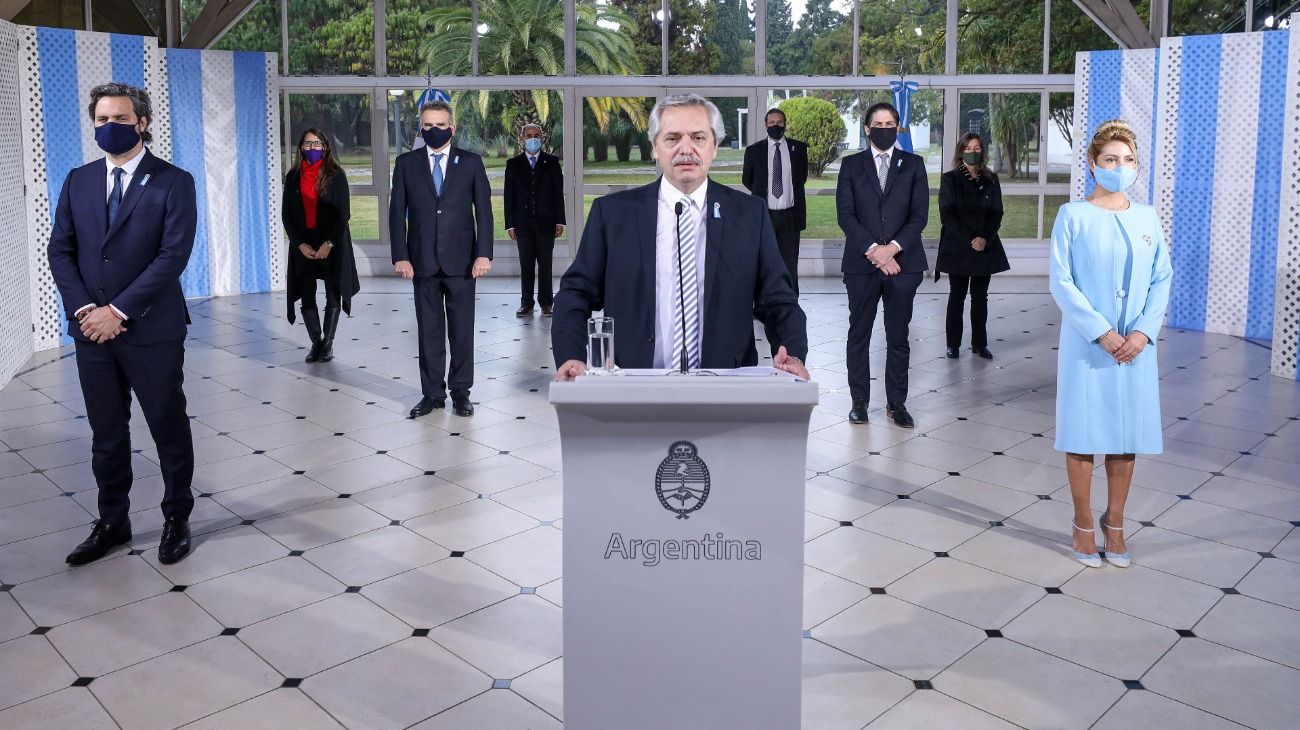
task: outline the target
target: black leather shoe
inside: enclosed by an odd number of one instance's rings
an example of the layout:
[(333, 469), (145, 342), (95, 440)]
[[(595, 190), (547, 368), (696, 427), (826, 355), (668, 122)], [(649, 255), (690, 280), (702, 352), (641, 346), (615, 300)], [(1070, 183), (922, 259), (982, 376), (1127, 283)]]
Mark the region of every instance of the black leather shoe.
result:
[(542, 317), (549, 317), (553, 316), (553, 306), (543, 306), (541, 309)]
[(868, 419), (867, 410), (867, 405), (865, 402), (853, 401), (848, 417), (850, 423), (857, 424), (862, 424), (867, 423)]
[(457, 416), (468, 417), (473, 415), (474, 411), (474, 407), (468, 397), (453, 397), (453, 413)]
[(526, 305), (520, 307), (515, 314), (518, 317), (526, 317), (531, 315), (533, 311), (533, 305)]
[(426, 415), (436, 409), (440, 409), (445, 407), (445, 398), (434, 398), (424, 397), (410, 410), (409, 417), (413, 419)]
[(946, 357), (950, 359), (955, 359), (959, 357), (959, 348), (950, 346), (946, 348)]
[(130, 521), (128, 520), (112, 523), (101, 521), (96, 522), (88, 538), (76, 547), (66, 558), (66, 562), (71, 565), (83, 565), (101, 558), (116, 546), (130, 542), (132, 535)]
[(902, 403), (897, 404), (889, 403), (886, 408), (886, 414), (898, 427), (911, 429), (914, 428), (914, 420)]
[(191, 547), (191, 536), (188, 521), (181, 518), (174, 517), (166, 519), (163, 528), (158, 553), (159, 562), (165, 565), (175, 564), (189, 554)]
[(973, 347), (972, 350), (980, 357), (984, 359), (993, 359), (993, 355), (990, 350), (986, 347)]

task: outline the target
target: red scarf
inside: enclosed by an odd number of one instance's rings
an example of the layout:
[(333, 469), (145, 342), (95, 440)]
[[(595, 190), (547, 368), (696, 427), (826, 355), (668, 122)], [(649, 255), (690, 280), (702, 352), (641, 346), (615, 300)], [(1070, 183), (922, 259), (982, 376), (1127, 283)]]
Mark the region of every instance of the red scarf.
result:
[(324, 159), (314, 164), (309, 163), (305, 160), (301, 161), (300, 189), (305, 215), (306, 228), (315, 229), (317, 225), (317, 214), (318, 192), (317, 185), (320, 171)]

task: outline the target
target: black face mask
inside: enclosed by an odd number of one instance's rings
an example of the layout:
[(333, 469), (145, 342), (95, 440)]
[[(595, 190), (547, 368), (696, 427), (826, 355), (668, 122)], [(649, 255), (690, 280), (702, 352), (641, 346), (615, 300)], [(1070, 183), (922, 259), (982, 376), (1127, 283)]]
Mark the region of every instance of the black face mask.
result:
[(887, 151), (893, 148), (897, 139), (897, 128), (879, 127), (871, 127), (869, 130), (869, 138), (872, 145), (877, 149), (883, 151)]
[(453, 136), (453, 132), (450, 127), (444, 128), (433, 127), (422, 131), (422, 136), (427, 146), (431, 149), (437, 150), (447, 144)]
[(785, 131), (785, 126), (773, 125), (766, 128), (769, 137), (774, 140), (779, 140), (783, 138)]

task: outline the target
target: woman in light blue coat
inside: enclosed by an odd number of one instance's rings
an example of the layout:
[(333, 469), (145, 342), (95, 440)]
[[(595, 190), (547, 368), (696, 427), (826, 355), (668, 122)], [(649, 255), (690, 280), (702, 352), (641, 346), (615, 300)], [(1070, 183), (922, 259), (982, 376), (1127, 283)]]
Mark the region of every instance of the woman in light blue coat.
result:
[(1052, 232), (1049, 288), (1063, 315), (1058, 356), (1055, 448), (1064, 451), (1074, 506), (1073, 545), (1075, 559), (1092, 568), (1103, 565), (1096, 546), (1090, 496), (1094, 454), (1104, 454), (1108, 486), (1108, 506), (1100, 522), (1105, 542), (1105, 558), (1114, 565), (1125, 568), (1131, 563), (1123, 537), (1124, 509), (1132, 478), (1136, 453), (1159, 453), (1163, 450), (1156, 342), (1166, 312), (1172, 271), (1161, 224), (1153, 207), (1129, 201), (1123, 191), (1137, 179), (1136, 139), (1126, 123), (1114, 119), (1099, 126), (1089, 148), (1089, 168), (1098, 185), (1088, 199), (1061, 206)]

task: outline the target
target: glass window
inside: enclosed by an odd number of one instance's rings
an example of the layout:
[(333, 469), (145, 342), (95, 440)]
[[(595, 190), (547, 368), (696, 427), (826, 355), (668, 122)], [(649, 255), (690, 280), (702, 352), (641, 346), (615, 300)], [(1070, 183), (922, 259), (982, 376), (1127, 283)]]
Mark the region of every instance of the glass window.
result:
[[(1044, 0), (963, 0), (958, 25), (957, 67), (959, 73), (1042, 73)], [(1054, 13), (1057, 3), (1073, 4), (1068, 0), (1059, 0), (1053, 4)]]
[[(290, 94), (290, 109), (291, 147), (296, 144), (305, 129), (314, 128), (326, 135), (331, 143), (336, 158), (345, 170), (350, 187), (373, 184), (373, 164), (372, 160), (370, 96), (362, 94)], [(289, 164), (297, 164), (297, 151), (291, 149), (288, 158)]]
[(162, 0), (119, 0), (115, 2), (100, 0), (91, 4), (94, 31), (158, 37), (164, 26), (165, 9)]
[(1291, 28), (1297, 19), (1296, 13), (1300, 8), (1300, 4), (1293, 2), (1279, 2), (1275, 0), (1253, 0), (1254, 10), (1254, 23), (1253, 27), (1255, 31)]
[(289, 70), (292, 75), (368, 75), (374, 73), (374, 10), (370, 0), (289, 0)]
[(860, 12), (859, 68), (862, 75), (891, 76), (943, 73), (944, 68), (946, 11), (946, 2), (942, 0), (871, 0), (861, 3)]
[(1012, 182), (1037, 183), (1038, 177), (1040, 148), (1039, 139), (1041, 94), (1036, 93), (981, 92), (960, 94), (959, 132), (977, 132), (985, 141), (989, 167), (1001, 177), (1003, 183)]
[(769, 74), (792, 75), (848, 75), (852, 73), (853, 59), (852, 34), (852, 0), (816, 0), (801, 2), (786, 0), (766, 0), (768, 5), (767, 48), (767, 69)]
[(694, 75), (717, 74), (737, 75), (752, 74), (754, 70), (754, 26), (751, 0), (670, 0), (669, 73), (676, 75)]
[(354, 193), (350, 197), (350, 210), (351, 216), (349, 228), (355, 242), (374, 242), (379, 240), (379, 208), (378, 195), (358, 195)]
[(1069, 202), (1069, 196), (1059, 195), (1048, 195), (1044, 197), (1044, 213), (1043, 232), (1042, 237), (1045, 239), (1050, 239), (1057, 215), (1061, 206)]
[(1049, 96), (1049, 107), (1050, 123), (1045, 125), (1045, 135), (1047, 142), (1047, 183), (1069, 183), (1073, 158), (1073, 118), (1074, 96), (1073, 92), (1051, 92)]
[(1243, 32), (1245, 28), (1245, 3), (1241, 0), (1173, 0), (1170, 4), (1170, 34), (1176, 36)]
[(1003, 197), (1004, 214), (999, 234), (1004, 239), (1031, 239), (1038, 238), (1038, 195), (1009, 195), (1004, 192)]
[[(1049, 73), (1074, 74), (1076, 53), (1082, 51), (1118, 49), (1117, 44), (1092, 20), (1079, 9), (1072, 0), (1053, 0), (1051, 19)], [(1141, 14), (1146, 16), (1146, 0), (1136, 4)]]
[(586, 96), (582, 98), (583, 108), (583, 122), (581, 133), (583, 148), (583, 185), (643, 185), (655, 180), (659, 173), (652, 155), (652, 148), (646, 131), (649, 112), (657, 99), (653, 97), (608, 97)]
[(662, 3), (650, 0), (577, 0), (575, 8), (579, 43), (576, 56), (578, 75), (659, 75), (662, 67), (661, 50)]
[[(387, 0), (385, 22), (387, 67), (389, 75), (468, 75), (471, 68), (468, 28), (470, 4), (461, 0)], [(464, 19), (458, 32), (435, 33), (438, 22), (450, 22), (462, 15)]]

